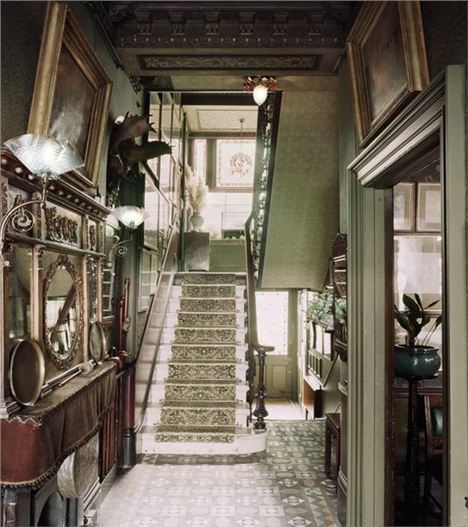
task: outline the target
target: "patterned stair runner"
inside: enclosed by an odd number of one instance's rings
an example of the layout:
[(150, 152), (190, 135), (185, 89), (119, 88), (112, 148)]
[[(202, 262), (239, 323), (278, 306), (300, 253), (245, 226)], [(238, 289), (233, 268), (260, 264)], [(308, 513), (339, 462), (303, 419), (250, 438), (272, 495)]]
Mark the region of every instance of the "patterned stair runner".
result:
[(170, 341), (171, 350), (164, 382), (164, 390), (156, 425), (155, 439), (157, 443), (183, 442), (188, 443), (232, 443), (239, 429), (239, 415), (248, 415), (245, 400), (240, 401), (238, 388), (246, 385), (245, 376), (245, 360), (239, 360), (239, 346), (245, 346), (245, 324), (243, 287), (236, 286), (237, 274), (217, 273), (187, 273), (178, 275), (175, 282), (181, 285), (177, 313), (173, 317), (173, 324), (166, 325), (167, 337)]

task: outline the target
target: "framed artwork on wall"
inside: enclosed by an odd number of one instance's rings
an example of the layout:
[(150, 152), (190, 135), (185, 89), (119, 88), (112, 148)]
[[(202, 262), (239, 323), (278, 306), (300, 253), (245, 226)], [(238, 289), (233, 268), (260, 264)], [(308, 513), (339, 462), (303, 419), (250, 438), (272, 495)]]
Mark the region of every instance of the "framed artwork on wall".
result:
[(441, 187), (440, 183), (418, 183), (418, 208), (416, 226), (418, 232), (441, 232)]
[(359, 139), (362, 143), (405, 105), (414, 94), (421, 91), (429, 83), (429, 75), (420, 6), (420, 2), (364, 2), (348, 38), (347, 45), (352, 81), (356, 126)]
[(394, 231), (399, 232), (413, 232), (415, 229), (415, 183), (400, 183), (394, 187), (393, 192), (394, 216), (393, 214)]
[(72, 184), (85, 188), (96, 186), (98, 179), (104, 135), (107, 122), (111, 88), (111, 82), (100, 61), (65, 3), (50, 2), (47, 9), (28, 127), (28, 132), (43, 135), (50, 135), (61, 141), (67, 141), (73, 145), (85, 162), (85, 166), (73, 172), (69, 179)]

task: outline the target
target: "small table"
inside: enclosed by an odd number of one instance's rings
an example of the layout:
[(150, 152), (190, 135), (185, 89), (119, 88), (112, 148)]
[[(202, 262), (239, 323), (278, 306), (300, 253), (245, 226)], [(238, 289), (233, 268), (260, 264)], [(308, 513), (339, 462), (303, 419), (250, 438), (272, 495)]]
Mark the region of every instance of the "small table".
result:
[(331, 477), (331, 447), (332, 439), (334, 439), (336, 443), (336, 468), (334, 476), (336, 480), (340, 464), (340, 413), (325, 413), (326, 420), (325, 435), (325, 473), (327, 477)]

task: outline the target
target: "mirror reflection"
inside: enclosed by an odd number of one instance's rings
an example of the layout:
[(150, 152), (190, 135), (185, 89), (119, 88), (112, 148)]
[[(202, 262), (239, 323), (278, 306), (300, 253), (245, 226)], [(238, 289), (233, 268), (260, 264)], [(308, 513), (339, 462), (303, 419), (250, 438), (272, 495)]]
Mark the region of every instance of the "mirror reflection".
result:
[(44, 335), (47, 348), (59, 367), (65, 367), (74, 354), (75, 349), (79, 336), (79, 327), (81, 320), (81, 282), (75, 268), (67, 256), (61, 255), (47, 269), (44, 292)]
[(95, 259), (89, 259), (87, 264), (88, 284), (88, 305), (89, 319), (92, 323), (97, 317), (97, 262)]
[(31, 306), (30, 290), (31, 288), (31, 260), (28, 248), (13, 245), (10, 255), (10, 269), (7, 280), (8, 304), (9, 308), (7, 312), (8, 335), (11, 341), (27, 339), (30, 334)]

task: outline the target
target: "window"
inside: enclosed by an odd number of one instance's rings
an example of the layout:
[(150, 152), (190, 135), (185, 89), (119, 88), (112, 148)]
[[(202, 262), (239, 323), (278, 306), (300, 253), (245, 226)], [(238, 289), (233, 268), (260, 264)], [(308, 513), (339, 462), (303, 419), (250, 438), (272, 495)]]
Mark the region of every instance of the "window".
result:
[(274, 355), (288, 355), (288, 292), (283, 291), (281, 292), (256, 292), (257, 322), (258, 339), (261, 344), (275, 346)]

